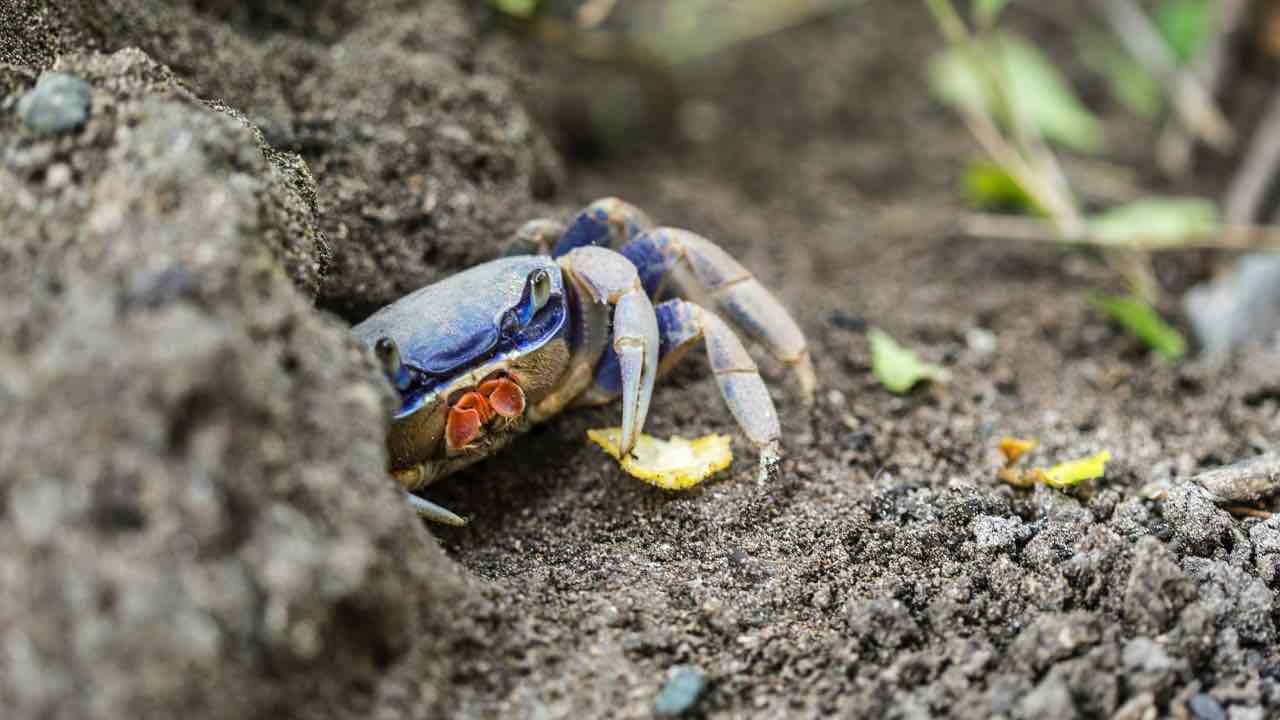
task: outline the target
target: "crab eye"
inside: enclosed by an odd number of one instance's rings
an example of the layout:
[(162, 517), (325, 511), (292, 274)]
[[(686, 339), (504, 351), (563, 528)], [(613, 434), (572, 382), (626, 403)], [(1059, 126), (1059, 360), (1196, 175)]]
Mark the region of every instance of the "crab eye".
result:
[(387, 378), (400, 390), (405, 390), (408, 386), (411, 378), (407, 367), (403, 364), (398, 347), (393, 338), (383, 336), (375, 344), (375, 353), (382, 366), (383, 371)]
[(550, 275), (544, 270), (537, 270), (531, 276), (531, 284), (532, 288), (531, 297), (533, 305), (535, 311), (544, 307), (550, 298), (552, 284)]

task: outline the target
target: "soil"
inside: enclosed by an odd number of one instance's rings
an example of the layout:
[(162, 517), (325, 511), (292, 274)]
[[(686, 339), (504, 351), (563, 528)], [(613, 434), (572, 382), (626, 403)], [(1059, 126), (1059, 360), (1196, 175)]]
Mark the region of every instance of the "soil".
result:
[[(1197, 471), (1272, 450), (1280, 436), (1280, 345), (1271, 342), (1218, 359), (1162, 363), (1089, 307), (1083, 292), (1120, 283), (1101, 257), (1053, 248), (959, 238), (952, 226), (958, 172), (976, 152), (962, 127), (924, 92), (920, 67), (939, 42), (918, 4), (879, 2), (719, 53), (655, 83), (640, 70), (580, 66), (505, 30), (479, 5), (460, 2), (17, 1), (0, 13), (0, 578), (0, 703), (6, 717), (650, 717), (663, 682), (676, 666), (699, 667), (709, 682), (693, 713), (711, 717), (1265, 717), (1280, 707), (1276, 590), (1280, 585), (1280, 521), (1230, 515), (1187, 479)], [(428, 497), (471, 519), (467, 528), (424, 527), (394, 495), (381, 442), (392, 394), (345, 329), (397, 295), (496, 254), (523, 219), (568, 213), (601, 195), (625, 196), (660, 220), (713, 237), (774, 289), (807, 331), (821, 383), (815, 406), (806, 410), (780, 367), (761, 358), (784, 422), (786, 455), (774, 477), (757, 483), (752, 452), (738, 434), (734, 467), (696, 491), (670, 495), (629, 478), (585, 439), (585, 429), (616, 424), (617, 408), (572, 411), (537, 428), (506, 451), (428, 489)], [(657, 390), (647, 430), (658, 436), (735, 432), (708, 373), (694, 357)], [(1031, 461), (1042, 466), (1106, 449), (1114, 455), (1105, 479), (1071, 492), (1013, 488), (996, 480), (994, 446), (1003, 434), (1040, 439)], [(95, 87), (90, 121), (74, 133), (39, 137), (19, 125), (16, 102), (50, 68), (80, 76)], [(948, 369), (950, 380), (894, 397), (873, 379), (865, 334), (874, 325)], [(1156, 264), (1173, 289), (1205, 274), (1206, 256), (1168, 254)], [(1113, 142), (1144, 141), (1141, 127), (1109, 114)], [(1161, 502), (1139, 492), (1155, 480), (1174, 487)]]

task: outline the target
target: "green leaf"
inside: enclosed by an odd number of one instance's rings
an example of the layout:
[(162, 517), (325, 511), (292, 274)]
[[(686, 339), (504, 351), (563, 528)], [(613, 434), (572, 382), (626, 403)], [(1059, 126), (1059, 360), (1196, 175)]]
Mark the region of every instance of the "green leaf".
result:
[(968, 48), (955, 46), (947, 48), (933, 57), (928, 65), (928, 79), (932, 93), (945, 104), (960, 108), (970, 108), (986, 113), (993, 112), (994, 101), (983, 75), (982, 62), (989, 62), (991, 58), (984, 59), (977, 54), (986, 51), (975, 47), (972, 53)]
[(1156, 8), (1153, 19), (1160, 32), (1181, 63), (1187, 63), (1206, 47), (1214, 31), (1214, 27), (1217, 20), (1215, 3), (1210, 0), (1165, 0)]
[(1001, 116), (1004, 111), (992, 83), (1001, 83), (1012, 110), (1051, 141), (1080, 152), (1095, 152), (1101, 149), (1105, 139), (1101, 122), (1078, 100), (1063, 77), (1042, 53), (1022, 39), (1006, 34), (999, 34), (965, 47), (951, 47), (936, 56), (930, 64), (929, 77), (932, 90), (939, 99), (953, 106), (971, 108), (993, 116), (1008, 126), (1012, 118)]
[(1164, 91), (1158, 80), (1143, 66), (1108, 37), (1098, 34), (1084, 36), (1078, 45), (1079, 53), (1085, 64), (1105, 79), (1112, 95), (1131, 112), (1142, 119), (1151, 120), (1158, 116), (1164, 106)]
[(490, 0), (494, 7), (499, 11), (512, 16), (522, 18), (528, 18), (534, 15), (538, 8), (541, 0)]
[(1016, 212), (1031, 215), (1045, 215), (1043, 211), (1022, 185), (1002, 167), (995, 163), (980, 161), (969, 164), (963, 180), (965, 194), (972, 205), (978, 209)]
[(1088, 220), (1091, 233), (1098, 242), (1119, 245), (1133, 244), (1138, 239), (1156, 239), (1173, 242), (1213, 232), (1218, 226), (1218, 215), (1216, 206), (1212, 201), (1201, 198), (1166, 198), (1155, 197), (1142, 199), (1110, 209)]
[(1044, 54), (1021, 39), (1009, 36), (998, 40), (1003, 52), (1005, 71), (1008, 77), (1014, 104), (1046, 137), (1070, 148), (1084, 152), (1093, 152), (1101, 149), (1104, 142), (1102, 124), (1076, 97), (1066, 81)]
[(1091, 456), (1058, 464), (1045, 471), (1043, 481), (1046, 485), (1059, 489), (1075, 486), (1084, 481), (1100, 478), (1104, 476), (1106, 462), (1111, 459), (1111, 453), (1105, 450)]
[(990, 27), (994, 24), (1000, 13), (1008, 3), (1008, 0), (973, 0), (972, 10), (977, 25), (984, 28)]
[(887, 389), (896, 394), (905, 393), (922, 380), (946, 380), (946, 371), (940, 366), (922, 361), (914, 352), (899, 345), (891, 336), (876, 328), (872, 328), (867, 335), (870, 344), (873, 374)]
[(1186, 342), (1181, 333), (1165, 322), (1153, 308), (1144, 301), (1134, 296), (1107, 296), (1093, 293), (1087, 299), (1090, 304), (1106, 314), (1154, 351), (1167, 360), (1174, 361), (1181, 359), (1186, 354)]

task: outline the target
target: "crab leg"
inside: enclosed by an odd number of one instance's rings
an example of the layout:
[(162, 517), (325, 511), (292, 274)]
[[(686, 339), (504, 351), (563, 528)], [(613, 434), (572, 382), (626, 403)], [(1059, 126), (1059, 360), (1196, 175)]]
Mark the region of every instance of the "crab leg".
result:
[[(660, 337), (659, 345), (658, 376), (670, 371), (698, 341), (705, 340), (706, 354), (724, 401), (743, 432), (753, 444), (767, 450), (765, 456), (775, 452), (780, 436), (779, 420), (772, 400), (754, 362), (733, 330), (717, 315), (693, 303), (678, 299), (672, 299), (659, 304), (654, 308)], [(602, 403), (620, 395), (616, 357), (606, 355), (597, 372), (595, 384), (590, 392)]]
[(781, 303), (747, 270), (730, 255), (706, 238), (686, 230), (664, 227), (640, 234), (623, 246), (620, 252), (635, 265), (646, 291), (654, 298), (660, 298), (669, 285), (674, 295), (687, 298), (699, 304), (714, 307), (742, 334), (761, 344), (778, 360), (791, 366), (799, 381), (801, 393), (806, 400), (811, 400), (817, 385), (804, 334)]
[(548, 255), (565, 232), (565, 225), (557, 220), (544, 218), (529, 221), (520, 227), (507, 243), (504, 252), (504, 256), (528, 255)]
[[(615, 248), (632, 239), (641, 232), (652, 227), (652, 223), (644, 213), (634, 206), (619, 199), (610, 197), (594, 201), (580, 212), (563, 232), (552, 252), (553, 257), (560, 257), (577, 248), (588, 246)], [(530, 234), (537, 229), (528, 225)]]
[[(651, 301), (643, 289), (633, 266), (615, 253), (598, 247), (588, 246), (576, 249), (560, 260), (561, 264), (576, 288), (582, 324), (578, 330), (579, 342), (573, 365), (604, 380), (611, 390), (603, 393), (586, 392), (578, 400), (585, 404), (605, 402), (621, 393), (623, 408), (620, 453), (629, 453), (644, 426), (658, 369), (659, 334), (657, 321)], [(599, 343), (603, 334), (611, 334), (611, 344)], [(591, 385), (591, 374), (583, 377), (584, 389)]]
[(431, 521), (460, 527), (466, 525), (468, 521), (443, 507), (411, 493), (405, 493), (410, 504), (419, 516)]
[(619, 450), (624, 455), (631, 451), (645, 422), (658, 369), (659, 333), (653, 306), (647, 295), (638, 287), (620, 297), (614, 309), (613, 338), (612, 348), (618, 359), (622, 386), (623, 412)]

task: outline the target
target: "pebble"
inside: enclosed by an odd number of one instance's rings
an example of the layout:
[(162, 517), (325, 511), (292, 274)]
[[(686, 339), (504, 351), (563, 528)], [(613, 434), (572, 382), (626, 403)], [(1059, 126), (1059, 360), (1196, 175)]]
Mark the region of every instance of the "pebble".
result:
[(1227, 716), (1223, 707), (1212, 695), (1201, 693), (1191, 697), (1187, 704), (1188, 708), (1196, 720), (1227, 720)]
[(688, 711), (695, 705), (706, 686), (705, 676), (699, 668), (688, 666), (678, 666), (673, 671), (655, 700), (655, 713), (661, 716), (678, 716)]
[(18, 111), (22, 122), (33, 131), (40, 134), (54, 134), (74, 129), (84, 124), (88, 118), (93, 88), (83, 80), (65, 73), (50, 73), (41, 78), (34, 89), (25, 95), (19, 102)]

